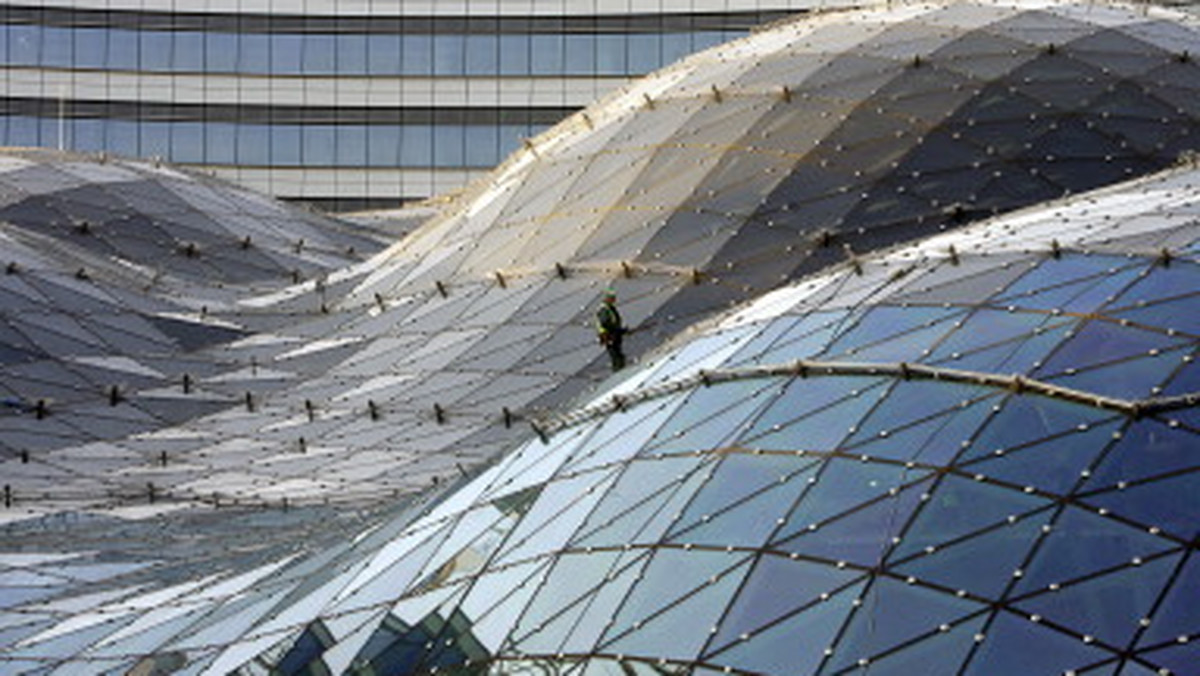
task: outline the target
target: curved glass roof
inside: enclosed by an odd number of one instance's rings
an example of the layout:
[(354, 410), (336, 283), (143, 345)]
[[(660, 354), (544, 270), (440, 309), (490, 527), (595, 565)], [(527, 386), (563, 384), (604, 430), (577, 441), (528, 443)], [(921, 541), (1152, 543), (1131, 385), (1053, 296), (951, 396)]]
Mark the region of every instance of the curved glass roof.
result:
[[(16, 154), (10, 160), (11, 214), (0, 235), (17, 260), (0, 289), (19, 302), (4, 309), (5, 406), (0, 412), (6, 536), (0, 542), (0, 665), (10, 672), (341, 673), (523, 672), (836, 673), (859, 669), (906, 673), (915, 664), (968, 673), (1185, 671), (1193, 656), (1195, 509), (1191, 503), (1195, 330), (1190, 323), (1197, 218), (1195, 166), (1076, 196), (1064, 196), (1193, 157), (1200, 72), (1187, 48), (1198, 42), (1195, 21), (1160, 9), (1111, 5), (955, 3), (899, 6), (783, 24), (666, 69), (541, 136), (443, 214), (366, 262), (373, 238), (159, 166)], [(611, 376), (592, 328), (595, 303), (608, 285), (617, 286), (636, 366)], [(1039, 205), (948, 233), (944, 230), (1034, 203)]]
[[(10, 609), (22, 626), (7, 659), (19, 665), (67, 639), (82, 641), (75, 659), (115, 665), (130, 653), (153, 653), (151, 660), (187, 660), (196, 671), (256, 673), (256, 664), (274, 664), (284, 673), (435, 673), (461, 668), (475, 672), (834, 673), (868, 667), (886, 672), (1049, 673), (1127, 668), (1186, 674), (1195, 623), (1196, 458), (1197, 332), (1190, 319), (1200, 252), (1200, 172), (1188, 168), (1003, 218), (842, 266), (743, 306), (653, 357), (576, 410), (535, 421), (540, 434), (437, 503), (319, 553), (144, 593), (109, 588), (111, 599), (63, 619), (36, 602)], [(40, 560), (9, 569), (12, 575), (50, 575), (64, 563)]]

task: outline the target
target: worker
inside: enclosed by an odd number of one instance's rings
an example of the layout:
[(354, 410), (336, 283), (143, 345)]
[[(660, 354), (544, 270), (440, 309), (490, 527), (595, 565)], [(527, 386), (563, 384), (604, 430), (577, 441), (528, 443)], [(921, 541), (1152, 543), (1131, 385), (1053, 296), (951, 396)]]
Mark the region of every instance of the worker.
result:
[(603, 301), (596, 314), (597, 326), (597, 333), (599, 341), (606, 349), (610, 358), (612, 370), (616, 372), (624, 368), (626, 359), (622, 349), (622, 339), (627, 330), (623, 325), (619, 312), (616, 306), (616, 294), (614, 290), (608, 288), (603, 295)]

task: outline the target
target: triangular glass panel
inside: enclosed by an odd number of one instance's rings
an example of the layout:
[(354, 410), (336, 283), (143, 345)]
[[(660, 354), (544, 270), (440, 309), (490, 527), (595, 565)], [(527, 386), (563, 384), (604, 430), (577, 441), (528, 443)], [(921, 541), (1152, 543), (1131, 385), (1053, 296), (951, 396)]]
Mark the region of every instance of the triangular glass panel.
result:
[(697, 492), (673, 530), (676, 534), (720, 512), (731, 508), (759, 492), (782, 485), (794, 483), (796, 477), (801, 474), (808, 475), (811, 469), (818, 461), (808, 457), (791, 454), (730, 452), (722, 454), (721, 460), (701, 489)]
[(749, 566), (747, 559), (733, 569), (727, 570), (708, 580), (706, 584), (672, 606), (642, 622), (632, 631), (601, 647), (605, 652), (689, 661), (695, 659), (741, 583)]
[(1033, 559), (1026, 567), (1012, 593), (1019, 595), (1047, 588), (1051, 584), (1061, 584), (1117, 566), (1134, 564), (1135, 560), (1143, 560), (1176, 546), (1170, 541), (1129, 525), (1069, 505), (1054, 523), (1052, 529), (1035, 551)]
[(745, 420), (773, 399), (778, 386), (773, 382), (752, 379), (717, 384), (710, 387), (696, 389), (658, 432), (658, 441), (647, 444), (640, 454), (674, 453), (721, 448), (740, 430)]
[(1069, 494), (1087, 475), (1096, 459), (1103, 451), (1124, 420), (1118, 419), (1086, 428), (1078, 432), (1069, 433), (1043, 442), (1011, 450), (1002, 455), (984, 459), (969, 465), (969, 470), (999, 481), (1024, 487), (1032, 487), (1040, 491), (1061, 495)]
[(1083, 491), (1102, 490), (1123, 483), (1132, 483), (1160, 475), (1192, 470), (1200, 466), (1200, 460), (1194, 452), (1199, 441), (1193, 432), (1170, 427), (1155, 419), (1141, 419), (1131, 424), (1112, 437), (1116, 440), (1083, 486)]
[(984, 388), (962, 384), (931, 381), (897, 381), (880, 401), (858, 428), (846, 441), (844, 445), (849, 446), (889, 435), (930, 417), (958, 410), (963, 402), (968, 402), (990, 393)]
[(877, 577), (864, 596), (862, 601), (838, 639), (834, 654), (825, 667), (834, 671), (857, 664), (860, 659), (869, 658), (897, 647), (926, 634), (935, 634), (941, 624), (949, 625), (984, 608), (981, 604), (944, 592), (906, 583), (889, 577)]
[(938, 547), (973, 533), (980, 533), (999, 524), (1006, 523), (1009, 517), (1024, 515), (1052, 504), (1046, 499), (947, 473), (931, 492), (931, 497), (923, 505), (904, 534), (901, 542), (890, 557), (895, 560), (918, 553), (929, 547)]
[(547, 559), (486, 572), (477, 580), (460, 606), (462, 611), (474, 621), (473, 634), (481, 644), (493, 653), (497, 653), (510, 633), (514, 629), (530, 598), (540, 587), (551, 560)]
[(858, 446), (847, 448), (847, 451), (877, 459), (889, 459), (915, 462), (924, 465), (947, 466), (969, 444), (971, 439), (990, 414), (997, 400), (996, 395), (990, 395), (973, 402), (963, 401), (966, 407), (958, 406), (935, 417), (903, 428), (877, 432), (876, 437)]
[(997, 674), (1058, 674), (1104, 660), (1111, 654), (1074, 637), (1022, 616), (1000, 611), (988, 628), (976, 652), (962, 673), (977, 676)]
[(719, 646), (703, 659), (706, 663), (752, 672), (778, 674), (815, 674), (833, 643), (847, 617), (855, 607), (854, 603), (866, 582), (855, 585), (797, 614), (759, 631), (743, 635), (733, 645)]
[(1141, 627), (1141, 619), (1147, 618), (1180, 559), (1179, 555), (1170, 555), (1074, 584), (1066, 585), (1010, 604), (1020, 611), (1041, 616), (1080, 635), (1091, 636), (1109, 645), (1126, 646)]
[(1086, 323), (1045, 362), (1035, 373), (1038, 377), (1047, 378), (1066, 373), (1071, 369), (1081, 370), (1091, 366), (1128, 358), (1147, 355), (1152, 351), (1165, 351), (1191, 341), (1178, 337), (1172, 337), (1156, 332), (1108, 322), (1092, 321)]
[(1000, 408), (989, 420), (960, 460), (960, 464), (985, 455), (993, 455), (998, 448), (1003, 451), (1071, 431), (1091, 427), (1114, 417), (1111, 412), (1049, 397), (1013, 395), (999, 403)]
[(923, 636), (909, 645), (877, 659), (871, 659), (868, 664), (869, 670), (883, 673), (908, 674), (924, 673), (935, 674), (958, 673), (974, 645), (974, 637), (984, 627), (986, 615), (955, 621), (938, 626), (936, 630)]
[(706, 462), (714, 463), (713, 456), (684, 456), (655, 459), (638, 459), (628, 463), (613, 485), (589, 516), (579, 531), (579, 537), (584, 539), (631, 513), (649, 505), (655, 509), (660, 508), (665, 497), (681, 485)]
[(759, 628), (815, 602), (821, 594), (833, 595), (835, 591), (862, 574), (855, 569), (840, 569), (833, 566), (799, 559), (792, 559), (763, 553), (751, 572), (744, 585), (719, 623), (719, 630), (713, 639), (712, 645), (721, 646), (735, 641), (743, 634), (753, 633)]
[(775, 547), (809, 556), (838, 561), (845, 561), (861, 567), (876, 567), (904, 528), (923, 491), (928, 490), (928, 481), (907, 488), (894, 496), (890, 495), (822, 525), (815, 531), (801, 531), (799, 535)]
[(752, 428), (741, 435), (744, 445), (754, 448), (773, 450), (833, 450), (877, 401), (878, 386), (887, 381), (876, 378), (850, 377), (822, 377), (792, 380), (785, 391), (754, 423)]
[(698, 467), (685, 477), (684, 482), (668, 487), (665, 497), (647, 500), (618, 516), (608, 524), (581, 536), (573, 542), (576, 547), (601, 546), (622, 546), (631, 542), (656, 543), (677, 520), (696, 492), (710, 479), (712, 464)]
[(735, 504), (719, 507), (712, 514), (698, 514), (690, 512), (691, 518), (699, 518), (698, 522), (681, 519), (668, 541), (694, 545), (725, 546), (761, 548), (769, 537), (783, 522), (784, 517), (791, 509), (800, 493), (806, 486), (806, 479), (814, 474), (814, 470), (794, 473), (783, 482), (777, 482), (751, 497)]
[(1200, 661), (1200, 642), (1192, 640), (1185, 643), (1180, 642), (1160, 649), (1137, 653), (1138, 657), (1150, 664), (1156, 669), (1155, 676), (1165, 673), (1176, 674), (1189, 674)]
[(1200, 531), (1200, 518), (1197, 497), (1200, 493), (1200, 472), (1193, 471), (1186, 474), (1161, 478), (1121, 489), (1087, 495), (1080, 499), (1087, 504), (1105, 509), (1114, 514), (1146, 527), (1163, 531), (1185, 541), (1193, 540)]
[(620, 606), (628, 594), (630, 589), (640, 578), (641, 573), (650, 557), (649, 552), (634, 550), (625, 553), (614, 569), (615, 573), (592, 595), (579, 604), (578, 610), (570, 624), (570, 632), (562, 642), (560, 651), (573, 653), (596, 653), (601, 638), (610, 627)]
[[(638, 583), (623, 602), (605, 639), (607, 641), (624, 634), (676, 601), (710, 584), (711, 578), (720, 577), (735, 566), (742, 564), (751, 557), (743, 553), (731, 553), (723, 551), (672, 549), (657, 549), (649, 564), (644, 570)], [(714, 617), (709, 626), (715, 626), (716, 621)]]
[(1181, 567), (1172, 572), (1167, 581), (1169, 587), (1155, 610), (1150, 624), (1139, 638), (1138, 647), (1146, 647), (1169, 641), (1178, 641), (1180, 637), (1189, 637), (1192, 645), (1200, 645), (1196, 635), (1200, 633), (1200, 624), (1197, 620), (1196, 598), (1200, 598), (1200, 559), (1194, 553), (1186, 559)]
[[(810, 526), (840, 515), (850, 510), (865, 507), (888, 495), (891, 491), (921, 479), (928, 472), (906, 468), (900, 465), (865, 462), (836, 456), (827, 460), (816, 477), (806, 480), (811, 484), (793, 511), (787, 518), (787, 523), (776, 535), (774, 540), (779, 543), (798, 533), (807, 531)], [(898, 503), (881, 500), (889, 503), (887, 508), (896, 509)]]
[(615, 474), (615, 469), (588, 472), (575, 477), (549, 482), (531, 511), (525, 515), (507, 537), (497, 559), (504, 564), (557, 549), (568, 542), (595, 505), (608, 490)]
[(951, 357), (935, 363), (942, 366), (971, 371), (994, 373), (1027, 373), (1032, 371), (1048, 357), (1066, 337), (1068, 331), (1074, 328), (1076, 321), (1068, 321), (1043, 324), (1042, 331), (1005, 342), (986, 346), (961, 355), (957, 358)]

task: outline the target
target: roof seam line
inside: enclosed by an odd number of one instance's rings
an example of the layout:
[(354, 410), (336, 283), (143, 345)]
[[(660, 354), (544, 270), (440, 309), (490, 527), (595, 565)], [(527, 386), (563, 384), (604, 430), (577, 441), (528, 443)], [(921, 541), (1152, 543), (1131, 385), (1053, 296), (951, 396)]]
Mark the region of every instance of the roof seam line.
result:
[(1111, 397), (1071, 388), (1016, 374), (1006, 375), (903, 362), (887, 363), (796, 360), (791, 362), (736, 369), (700, 370), (691, 376), (639, 389), (629, 393), (612, 395), (608, 400), (561, 414), (544, 414), (532, 422), (542, 437), (623, 410), (628, 407), (701, 386), (705, 387), (719, 383), (777, 377), (806, 378), (828, 376), (887, 376), (910, 380), (931, 380), (970, 384), (1044, 396), (1120, 413), (1134, 418), (1196, 405), (1200, 400), (1200, 392), (1168, 397), (1156, 397), (1134, 400)]

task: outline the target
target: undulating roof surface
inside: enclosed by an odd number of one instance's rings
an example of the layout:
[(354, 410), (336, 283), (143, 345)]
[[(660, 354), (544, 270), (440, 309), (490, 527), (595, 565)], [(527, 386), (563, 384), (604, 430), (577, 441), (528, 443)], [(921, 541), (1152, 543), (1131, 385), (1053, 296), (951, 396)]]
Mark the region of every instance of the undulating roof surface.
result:
[[(383, 253), (371, 235), (169, 168), (50, 154), (10, 153), (0, 184), (14, 186), (0, 235), (15, 264), (1, 277), (5, 407), (0, 411), (0, 471), (5, 488), (0, 560), (0, 671), (18, 673), (298, 673), (467, 671), (833, 673), (849, 668), (909, 674), (916, 664), (977, 673), (1181, 671), (1195, 655), (1194, 556), (1192, 373), (1197, 174), (1185, 169), (993, 221), (877, 256), (871, 250), (1157, 170), (1200, 146), (1200, 31), (1194, 19), (1160, 9), (1102, 4), (907, 4), (785, 23), (663, 70), (533, 141), (460, 201)], [(598, 297), (615, 286), (639, 364), (613, 378), (592, 327)]]
[(1200, 279), (1200, 171), (1188, 168), (1015, 215), (862, 260), (766, 295), (647, 360), (575, 410), (541, 421), (541, 433), (440, 501), (308, 555), (143, 590), (95, 562), (7, 556), (8, 578), (24, 578), (29, 590), (73, 574), (109, 578), (90, 595), (19, 602), (0, 615), (13, 645), (4, 654), (14, 671), (47, 665), (50, 654), (98, 671), (131, 665), (178, 665), (183, 673), (261, 673), (271, 664), (282, 673), (835, 673), (865, 669), (873, 673), (1188, 673), (1196, 658), (1198, 566), (1196, 559), (1200, 375), (1193, 361), (1200, 333), (1194, 317)]

